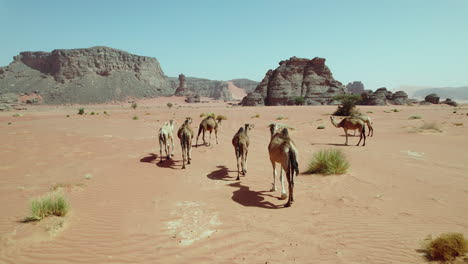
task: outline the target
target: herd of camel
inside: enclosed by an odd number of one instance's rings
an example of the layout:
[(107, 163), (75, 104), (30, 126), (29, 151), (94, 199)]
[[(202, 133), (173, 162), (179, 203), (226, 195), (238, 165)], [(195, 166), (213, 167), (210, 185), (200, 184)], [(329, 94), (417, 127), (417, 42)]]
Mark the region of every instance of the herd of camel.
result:
[[(268, 148), (270, 160), (273, 168), (273, 185), (270, 191), (276, 191), (276, 163), (280, 164), (281, 199), (288, 199), (287, 203), (283, 206), (288, 207), (293, 203), (294, 175), (299, 174), (298, 157), (298, 152), (295, 143), (290, 137), (287, 125), (272, 122), (269, 126), (271, 136)], [(237, 162), (237, 176), (236, 180), (240, 180), (240, 175), (246, 175), (247, 171), (247, 158), (250, 142), (248, 132), (255, 127), (253, 124), (245, 124), (244, 127), (240, 127), (232, 139), (232, 144), (234, 148)], [(365, 147), (366, 136), (365, 125), (367, 125), (369, 132), (368, 136), (373, 136), (373, 130), (371, 118), (365, 115), (346, 117), (338, 123), (330, 115), (331, 123), (338, 128), (343, 128), (346, 136), (345, 146), (348, 144), (348, 130), (360, 131), (360, 139), (357, 145), (358, 147), (362, 139)], [(192, 140), (194, 136), (194, 132), (191, 127), (192, 117), (187, 117), (176, 133), (181, 143), (183, 163), (181, 169), (186, 169), (186, 164), (190, 164), (191, 160)], [(174, 126), (174, 120), (170, 120), (161, 127), (158, 134), (160, 149), (160, 162), (163, 162), (162, 150), (164, 148), (166, 160), (174, 156), (174, 140), (173, 136)], [(199, 128), (195, 146), (198, 146), (198, 138), (202, 134), (203, 144), (209, 146), (211, 143), (211, 136), (213, 131), (215, 133), (216, 143), (218, 144), (217, 134), (222, 118), (218, 117), (211, 113), (201, 121)], [(288, 187), (289, 195), (286, 194), (283, 175), (283, 170), (285, 171)], [(210, 132), (209, 139), (207, 144), (205, 140), (205, 132)]]

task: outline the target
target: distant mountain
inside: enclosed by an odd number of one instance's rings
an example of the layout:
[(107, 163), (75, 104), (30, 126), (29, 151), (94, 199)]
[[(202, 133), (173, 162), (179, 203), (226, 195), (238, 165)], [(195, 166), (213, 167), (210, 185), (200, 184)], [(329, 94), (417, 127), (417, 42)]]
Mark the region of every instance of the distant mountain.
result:
[(434, 93), (438, 95), (439, 97), (444, 98), (450, 98), (456, 100), (456, 99), (461, 100), (468, 100), (468, 86), (465, 86), (461, 87), (454, 87), (434, 88), (422, 89), (417, 91), (413, 93), (413, 97), (419, 97), (423, 98), (427, 95)]

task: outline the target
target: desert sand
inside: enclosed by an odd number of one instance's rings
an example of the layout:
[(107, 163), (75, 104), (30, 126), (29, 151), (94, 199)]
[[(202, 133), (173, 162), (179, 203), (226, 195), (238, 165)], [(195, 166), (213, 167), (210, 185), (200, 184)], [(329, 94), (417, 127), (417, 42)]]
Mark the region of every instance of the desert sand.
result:
[[(468, 108), (465, 104), (453, 113), (454, 108), (445, 105), (423, 106), (359, 106), (362, 113), (369, 111), (374, 123), (374, 137), (367, 137), (366, 147), (356, 147), (358, 137), (349, 137), (350, 146), (343, 146), (345, 138), (342, 130), (332, 126), (328, 118), (337, 106), (236, 107), (223, 102), (212, 102), (204, 104), (187, 104), (179, 97), (139, 101), (137, 110), (132, 110), (129, 103), (83, 106), (88, 114), (93, 111), (100, 115), (76, 115), (79, 106), (33, 106), (24, 111), (0, 113), (0, 212), (0, 263), (337, 263), (427, 263), (419, 249), (422, 241), (428, 234), (437, 235), (444, 232), (461, 232), (468, 235)], [(280, 191), (271, 192), (272, 170), (268, 156), (269, 131), (267, 125), (280, 116), (285, 117), (281, 122), (296, 128), (289, 133), (298, 146), (300, 171), (305, 171), (313, 154), (321, 149), (338, 148), (344, 151), (351, 164), (348, 174), (327, 176), (300, 174), (295, 181), (295, 203), (289, 208), (283, 208), (284, 200), (279, 200)], [(197, 131), (201, 113), (210, 111), (227, 116), (219, 131), (219, 145), (193, 147), (191, 164), (182, 171), (180, 145), (176, 137), (175, 158), (159, 164), (158, 128), (167, 120), (175, 118), (177, 129), (187, 115), (194, 119), (192, 126)], [(70, 201), (71, 211), (65, 218), (49, 217), (39, 222), (23, 223), (31, 199), (49, 192), (52, 188), (60, 189)], [(244, 123), (253, 123), (247, 175), (236, 182), (236, 161), (230, 139)], [(438, 123), (443, 132), (412, 132), (425, 121)], [(422, 120), (408, 120), (410, 115), (422, 115)], [(176, 104), (170, 109), (165, 105), (168, 101)], [(383, 112), (396, 108), (401, 112)], [(322, 131), (315, 128), (320, 125), (326, 125)]]

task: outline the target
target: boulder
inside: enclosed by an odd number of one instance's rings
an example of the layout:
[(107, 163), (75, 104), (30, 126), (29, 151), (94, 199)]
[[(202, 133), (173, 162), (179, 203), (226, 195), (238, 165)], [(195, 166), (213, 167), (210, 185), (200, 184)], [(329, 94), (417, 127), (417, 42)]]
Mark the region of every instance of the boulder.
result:
[(457, 103), (451, 99), (450, 98), (446, 98), (446, 100), (439, 103), (442, 104), (446, 104), (452, 106), (456, 106), (454, 107), (458, 106), (458, 103)]
[(255, 92), (251, 92), (245, 97), (243, 99), (240, 104), (244, 106), (253, 106), (264, 105), (264, 100), (263, 96), (259, 93)]
[(185, 102), (190, 103), (199, 103), (201, 102), (201, 98), (200, 95), (196, 94), (192, 94), (192, 95), (187, 96), (185, 100)]
[(440, 97), (436, 95), (438, 94), (430, 94), (425, 97), (425, 101), (433, 104), (439, 104), (440, 98)]
[(391, 98), (391, 103), (397, 105), (406, 105), (408, 101), (408, 96), (406, 92), (402, 91), (398, 91), (394, 93)]
[(361, 95), (364, 91), (365, 89), (363, 83), (359, 81), (355, 81), (352, 83), (348, 83), (346, 86), (347, 90), (353, 94)]

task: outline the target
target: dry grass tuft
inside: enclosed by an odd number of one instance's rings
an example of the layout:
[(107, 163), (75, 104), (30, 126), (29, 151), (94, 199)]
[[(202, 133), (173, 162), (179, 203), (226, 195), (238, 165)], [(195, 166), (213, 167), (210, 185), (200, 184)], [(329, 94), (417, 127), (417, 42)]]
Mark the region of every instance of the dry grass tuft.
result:
[(260, 114), (257, 114), (251, 117), (252, 118), (260, 118)]
[(322, 174), (326, 175), (337, 174), (342, 174), (346, 173), (350, 165), (342, 151), (337, 149), (329, 149), (327, 150), (322, 150), (314, 154), (312, 161), (310, 162), (306, 173), (315, 174)]
[(44, 196), (36, 198), (31, 201), (30, 210), (30, 216), (24, 219), (25, 222), (38, 221), (48, 216), (54, 215), (57, 216), (65, 216), (69, 210), (69, 203), (61, 193), (54, 192)]
[(437, 123), (433, 122), (429, 122), (431, 123), (426, 123), (422, 124), (419, 128), (421, 130), (432, 130), (438, 132), (442, 132), (442, 131), (439, 127)]
[(413, 115), (409, 117), (410, 120), (417, 119), (421, 119), (423, 118), (419, 115)]
[(465, 124), (463, 123), (453, 123), (453, 125), (458, 126), (462, 126)]
[(426, 254), (427, 258), (432, 261), (452, 261), (456, 258), (460, 256), (464, 256), (468, 251), (468, 242), (461, 233), (445, 233), (434, 239), (430, 236), (426, 239), (426, 243), (423, 246), (423, 250)]
[(316, 128), (319, 129), (325, 129), (325, 126), (324, 125), (320, 125)]

